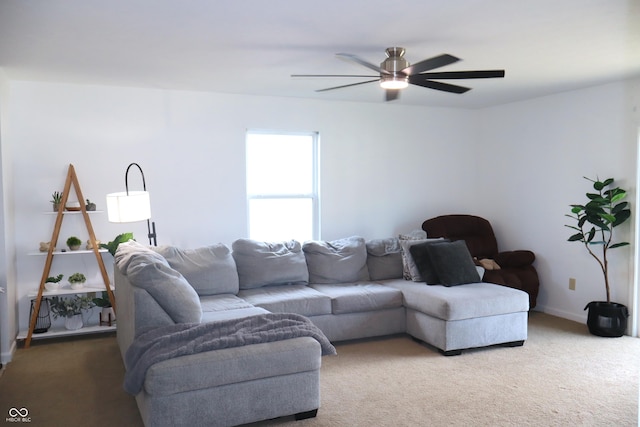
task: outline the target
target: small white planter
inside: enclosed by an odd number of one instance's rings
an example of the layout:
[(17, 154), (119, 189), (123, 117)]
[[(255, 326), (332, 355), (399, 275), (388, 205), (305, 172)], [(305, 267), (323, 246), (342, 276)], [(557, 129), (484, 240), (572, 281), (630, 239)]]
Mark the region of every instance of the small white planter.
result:
[(70, 285), (71, 289), (75, 290), (82, 289), (84, 287), (84, 283), (70, 283)]
[(101, 309), (100, 318), (100, 324), (102, 325), (104, 324), (110, 326), (116, 320), (115, 313), (112, 307), (104, 307)]
[(45, 282), (45, 284), (44, 285), (46, 290), (51, 291), (55, 291), (59, 289), (60, 287), (60, 283), (58, 282)]
[(65, 318), (65, 328), (68, 330), (77, 330), (83, 327), (83, 322), (82, 315), (78, 314), (76, 315), (69, 316)]

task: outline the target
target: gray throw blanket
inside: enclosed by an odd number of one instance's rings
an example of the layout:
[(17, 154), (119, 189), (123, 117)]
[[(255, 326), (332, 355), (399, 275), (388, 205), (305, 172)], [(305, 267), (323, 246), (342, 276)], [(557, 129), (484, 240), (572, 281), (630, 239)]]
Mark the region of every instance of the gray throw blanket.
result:
[(127, 351), (125, 357), (125, 363), (127, 370), (125, 374), (124, 389), (129, 393), (135, 395), (141, 390), (148, 368), (154, 364), (171, 358), (219, 349), (277, 341), (305, 336), (312, 337), (320, 343), (323, 355), (336, 355), (336, 350), (319, 328), (304, 316), (290, 313), (269, 313), (244, 318), (205, 323), (182, 323), (148, 330), (138, 335)]

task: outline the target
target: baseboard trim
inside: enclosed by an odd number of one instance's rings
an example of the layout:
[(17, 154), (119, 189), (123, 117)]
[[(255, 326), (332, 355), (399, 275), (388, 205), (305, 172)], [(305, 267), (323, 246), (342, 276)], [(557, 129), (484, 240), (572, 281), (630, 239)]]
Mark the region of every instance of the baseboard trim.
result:
[(535, 311), (539, 311), (554, 316), (563, 318), (577, 322), (586, 324), (587, 318), (587, 314), (581, 315), (577, 315), (574, 313), (569, 312), (548, 307), (539, 305), (535, 306)]
[(10, 347), (9, 351), (0, 353), (0, 365), (4, 366), (8, 363), (13, 359), (13, 356), (17, 350), (17, 341), (13, 340)]

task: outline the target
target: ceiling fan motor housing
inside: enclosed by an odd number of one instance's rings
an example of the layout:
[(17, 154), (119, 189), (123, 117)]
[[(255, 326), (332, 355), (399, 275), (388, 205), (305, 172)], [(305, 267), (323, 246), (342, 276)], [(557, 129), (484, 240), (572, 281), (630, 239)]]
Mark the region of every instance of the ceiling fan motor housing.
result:
[(381, 69), (389, 72), (389, 74), (383, 73), (380, 74), (381, 82), (382, 87), (393, 89), (403, 88), (408, 85), (408, 76), (401, 72), (411, 64), (403, 57), (405, 49), (401, 47), (391, 47), (384, 50), (387, 57), (380, 65)]

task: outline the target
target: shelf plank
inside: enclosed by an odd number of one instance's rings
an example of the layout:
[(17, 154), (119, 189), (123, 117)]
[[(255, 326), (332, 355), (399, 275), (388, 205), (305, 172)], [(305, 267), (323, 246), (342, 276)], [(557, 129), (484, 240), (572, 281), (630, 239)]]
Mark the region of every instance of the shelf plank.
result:
[[(85, 326), (77, 330), (67, 330), (63, 328), (52, 328), (47, 332), (38, 334), (34, 333), (32, 334), (31, 339), (43, 339), (60, 337), (81, 335), (99, 333), (116, 332), (116, 325), (108, 326), (103, 326), (95, 325), (93, 326)], [(17, 336), (17, 340), (26, 340), (29, 330), (21, 330)]]
[[(69, 287), (64, 287), (54, 291), (50, 291), (45, 289), (42, 292), (42, 296), (45, 297), (69, 295), (80, 294), (84, 294), (93, 292), (97, 292), (95, 293), (106, 291), (104, 284), (93, 285), (89, 285), (85, 284), (84, 288), (78, 289), (72, 289)], [(38, 289), (33, 289), (27, 292), (27, 297), (36, 297), (38, 294)], [(111, 290), (115, 292), (115, 287), (110, 286)]]
[[(72, 211), (64, 210), (63, 213), (65, 215), (81, 215), (82, 211), (80, 210), (76, 211)], [(95, 211), (85, 211), (89, 214), (98, 214), (103, 213), (105, 212), (101, 210), (97, 210)], [(43, 214), (50, 215), (56, 215), (59, 213), (56, 211), (47, 211)]]
[[(90, 254), (94, 254), (94, 250), (78, 250), (70, 251), (72, 250), (61, 251), (57, 250), (59, 251), (53, 251), (52, 254), (55, 255), (69, 255)], [(35, 256), (47, 256), (49, 252), (29, 252), (28, 255)], [(99, 249), (98, 252), (103, 253), (108, 253), (108, 249)]]

